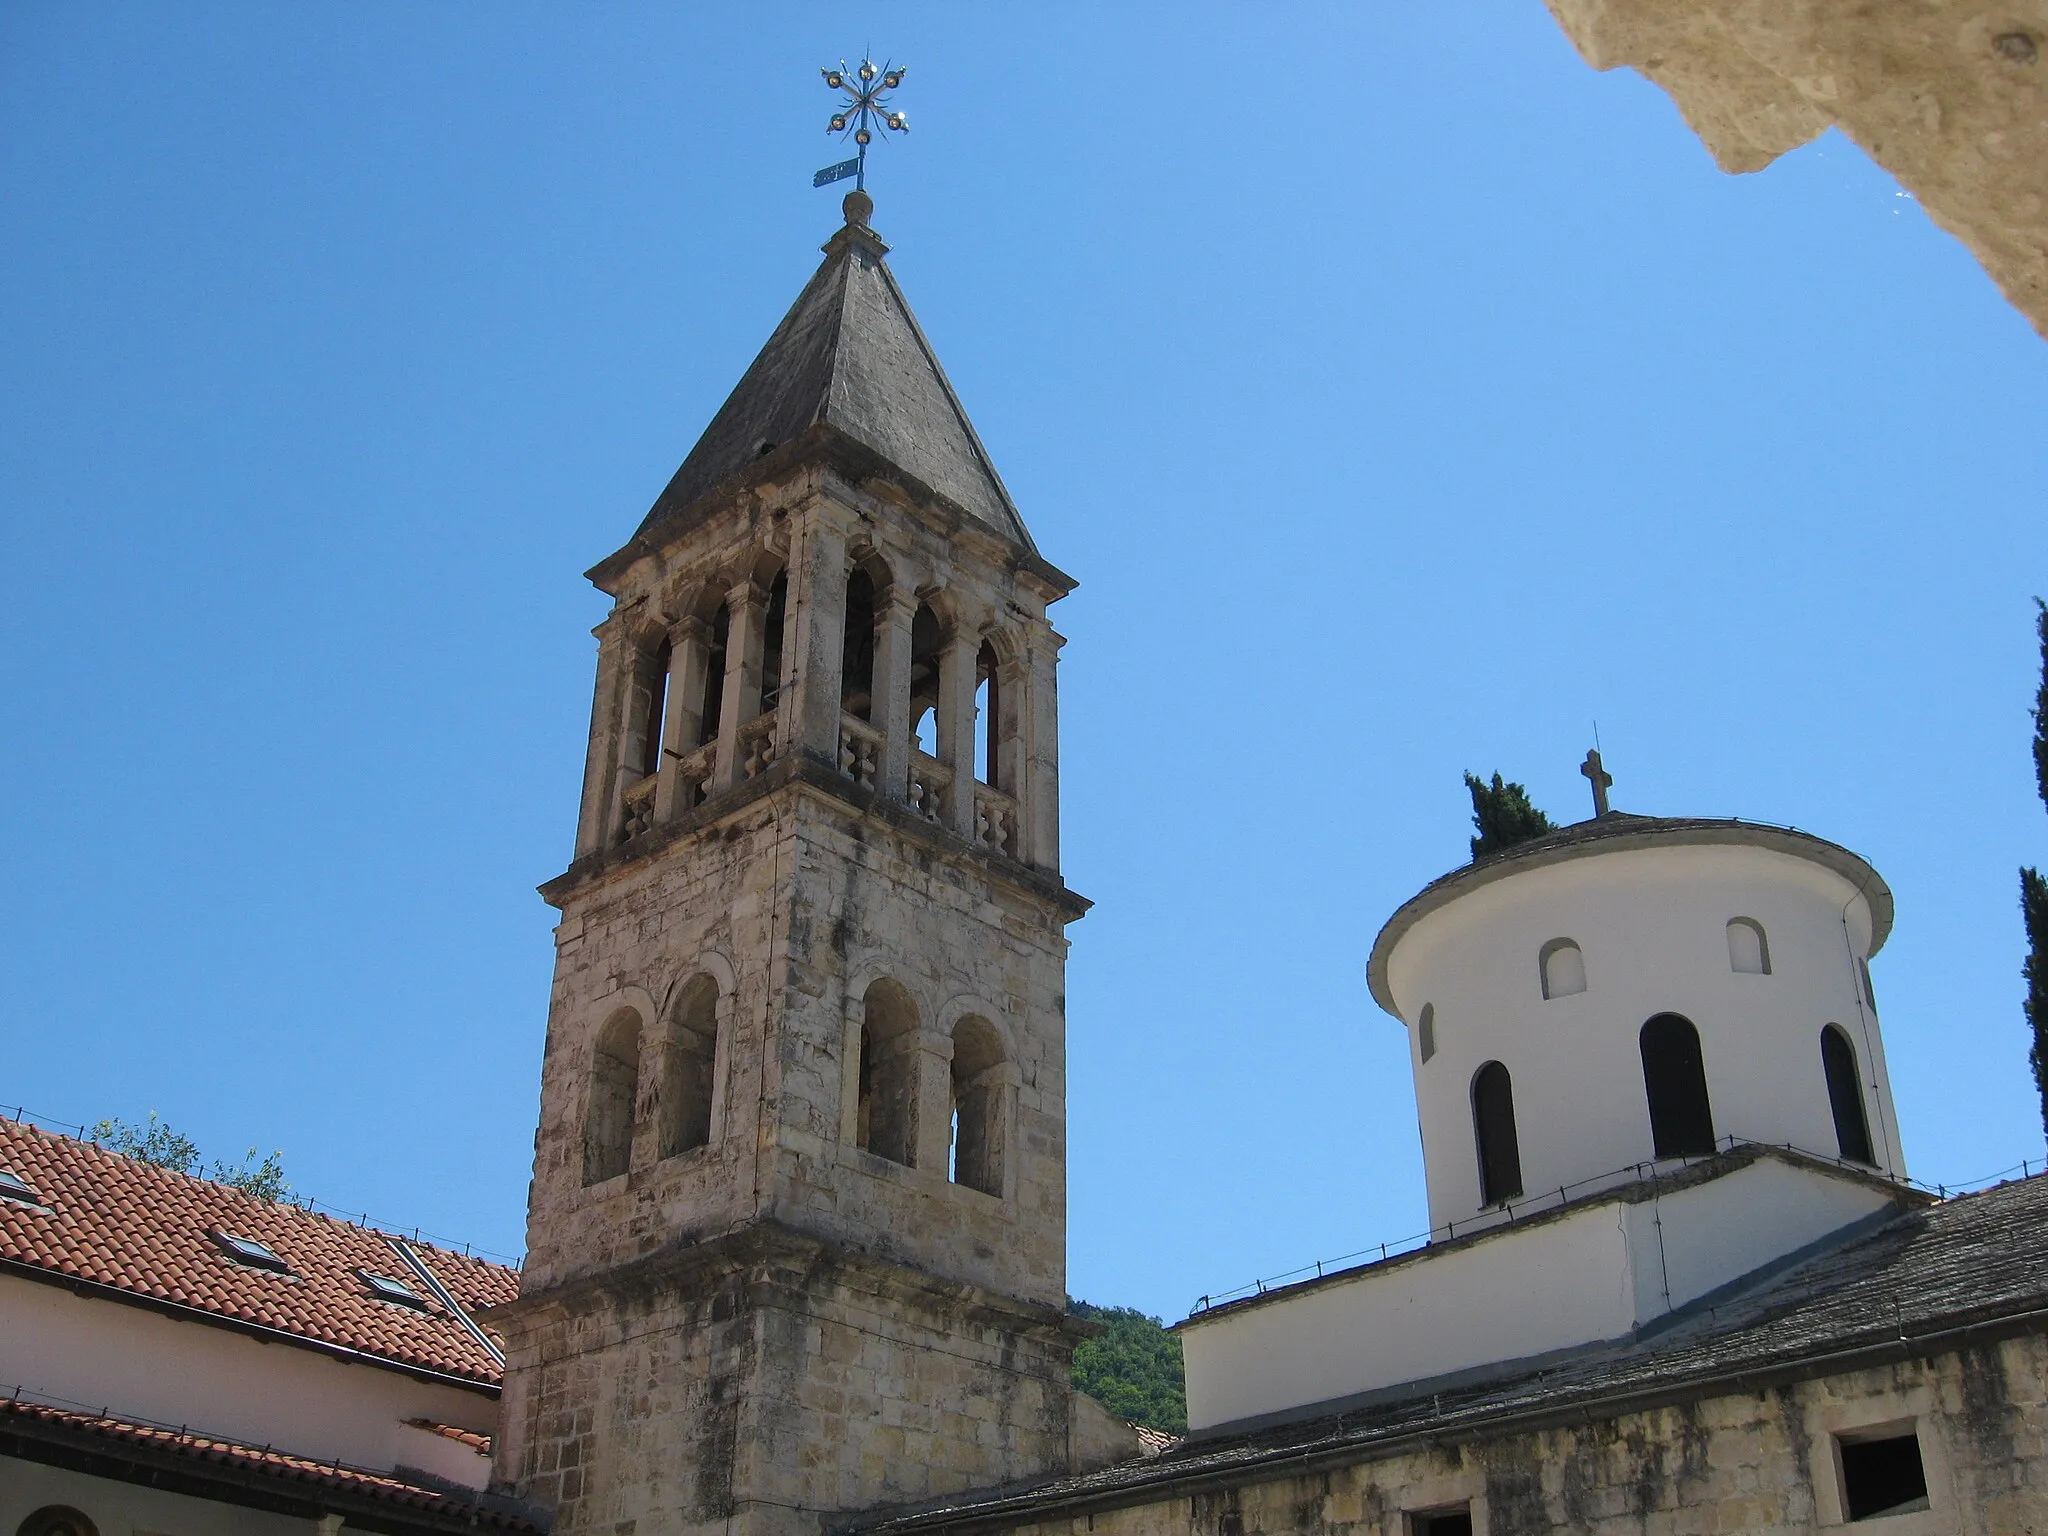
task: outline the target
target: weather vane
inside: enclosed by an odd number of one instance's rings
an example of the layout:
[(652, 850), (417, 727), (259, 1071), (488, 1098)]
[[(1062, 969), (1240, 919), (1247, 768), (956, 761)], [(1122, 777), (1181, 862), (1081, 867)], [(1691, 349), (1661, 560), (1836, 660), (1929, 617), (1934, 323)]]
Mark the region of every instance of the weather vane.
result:
[(814, 186), (822, 187), (850, 176), (857, 178), (857, 189), (864, 191), (865, 158), (877, 124), (893, 132), (908, 132), (907, 115), (884, 105), (885, 96), (899, 86), (907, 70), (889, 63), (879, 67), (864, 56), (857, 70), (848, 70), (843, 61), (837, 69), (821, 68), (822, 76), (827, 87), (844, 93), (844, 100), (829, 121), (826, 132), (843, 137), (850, 133), (858, 149), (854, 157), (819, 170), (814, 176)]

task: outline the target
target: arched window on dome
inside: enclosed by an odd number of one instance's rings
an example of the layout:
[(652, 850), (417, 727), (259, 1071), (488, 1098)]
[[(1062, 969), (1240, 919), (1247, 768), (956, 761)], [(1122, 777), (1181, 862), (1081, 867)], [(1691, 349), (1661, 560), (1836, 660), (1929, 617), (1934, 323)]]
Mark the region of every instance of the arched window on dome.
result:
[(1471, 1092), (1475, 1138), (1479, 1168), (1482, 1205), (1495, 1205), (1521, 1195), (1523, 1188), (1511, 1079), (1507, 1068), (1496, 1060), (1481, 1065), (1474, 1077)]
[(1845, 1160), (1873, 1166), (1876, 1162), (1865, 1113), (1863, 1093), (1854, 1045), (1839, 1025), (1829, 1024), (1821, 1031), (1821, 1054), (1840, 1157)]
[(1436, 1054), (1437, 1044), (1435, 1022), (1436, 1015), (1433, 1003), (1425, 1003), (1420, 1013), (1417, 1026), (1419, 1055), (1422, 1062), (1427, 1063)]
[(1639, 1041), (1656, 1158), (1711, 1155), (1716, 1147), (1701, 1045), (1696, 1027), (1683, 1016), (1668, 1013), (1655, 1016), (1642, 1027)]
[(1543, 945), (1539, 957), (1539, 969), (1542, 995), (1546, 1000), (1585, 992), (1587, 988), (1586, 970), (1582, 951), (1575, 941), (1569, 938), (1555, 938)]
[(1736, 917), (1727, 922), (1726, 933), (1731, 969), (1734, 973), (1764, 975), (1772, 974), (1767, 936), (1761, 924), (1748, 917)]

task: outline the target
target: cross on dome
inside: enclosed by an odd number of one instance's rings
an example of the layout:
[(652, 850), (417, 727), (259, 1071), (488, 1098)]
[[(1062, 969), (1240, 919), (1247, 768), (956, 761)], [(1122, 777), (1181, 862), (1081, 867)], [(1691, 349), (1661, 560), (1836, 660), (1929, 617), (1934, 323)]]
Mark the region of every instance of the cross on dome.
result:
[(1580, 767), (1580, 771), (1591, 783), (1596, 818), (1608, 814), (1610, 809), (1608, 791), (1614, 781), (1612, 776), (1604, 770), (1599, 749), (1590, 749), (1585, 760)]

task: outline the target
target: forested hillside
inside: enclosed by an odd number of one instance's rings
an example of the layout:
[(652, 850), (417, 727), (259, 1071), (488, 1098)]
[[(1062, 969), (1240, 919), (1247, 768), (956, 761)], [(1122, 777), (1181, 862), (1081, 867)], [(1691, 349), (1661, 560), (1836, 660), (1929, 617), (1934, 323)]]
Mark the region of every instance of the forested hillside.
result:
[(1179, 1339), (1167, 1332), (1161, 1321), (1130, 1308), (1101, 1307), (1069, 1298), (1070, 1313), (1103, 1325), (1103, 1333), (1078, 1345), (1073, 1362), (1073, 1384), (1121, 1418), (1177, 1435), (1187, 1432), (1183, 1358)]

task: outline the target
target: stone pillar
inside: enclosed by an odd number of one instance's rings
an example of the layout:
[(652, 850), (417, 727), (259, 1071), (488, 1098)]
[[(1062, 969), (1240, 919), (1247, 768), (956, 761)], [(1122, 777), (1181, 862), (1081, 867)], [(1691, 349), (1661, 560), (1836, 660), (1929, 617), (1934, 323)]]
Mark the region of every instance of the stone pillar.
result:
[(574, 853), (578, 859), (610, 845), (618, 823), (615, 783), (619, 737), (615, 727), (623, 718), (620, 696), (625, 675), (626, 646), (624, 629), (615, 613), (591, 631), (599, 643), (584, 784)]
[(682, 786), (679, 771), (680, 758), (687, 755), (699, 744), (711, 636), (709, 626), (697, 618), (685, 618), (672, 625), (669, 631), (671, 657), (657, 792), (656, 820), (667, 821), (692, 808)]
[(729, 627), (714, 781), (716, 790), (731, 788), (743, 777), (743, 758), (739, 745), (740, 729), (759, 717), (765, 619), (768, 591), (750, 578), (736, 585), (727, 595)]
[(942, 1180), (947, 1177), (951, 1145), (953, 1040), (937, 1030), (918, 1029), (910, 1046), (914, 1054), (916, 1123), (912, 1167), (929, 1172)]
[(779, 724), (784, 751), (807, 750), (837, 768), (838, 764), (848, 563), (847, 534), (826, 505), (813, 507), (792, 560), (785, 642), (786, 678), (783, 697), (791, 702)]
[(1056, 680), (1057, 654), (1065, 639), (1047, 627), (1032, 636), (1027, 657), (1028, 674), (1025, 725), (1028, 746), (1020, 797), (1025, 804), (1020, 855), (1036, 867), (1055, 872), (1059, 866), (1059, 797)]
[(871, 723), (883, 738), (876, 788), (884, 798), (901, 802), (907, 792), (911, 739), (911, 691), (912, 627), (918, 603), (915, 594), (898, 581), (887, 593), (879, 606), (875, 651)]
[(970, 840), (974, 840), (975, 699), (978, 635), (960, 623), (945, 642), (940, 666), (938, 740), (940, 758), (952, 772), (946, 824)]

